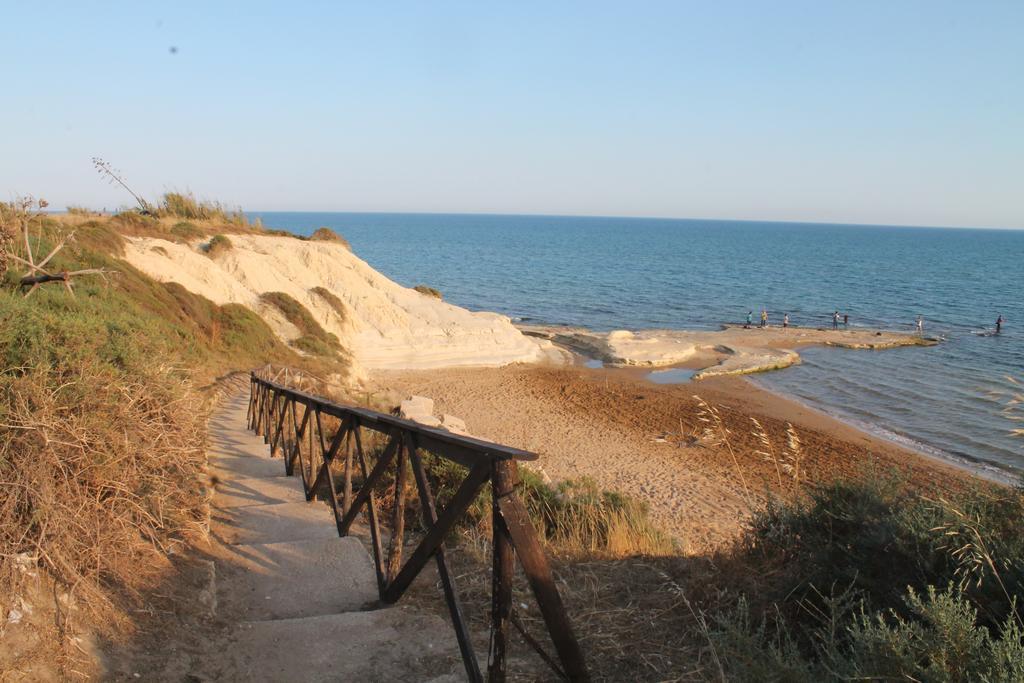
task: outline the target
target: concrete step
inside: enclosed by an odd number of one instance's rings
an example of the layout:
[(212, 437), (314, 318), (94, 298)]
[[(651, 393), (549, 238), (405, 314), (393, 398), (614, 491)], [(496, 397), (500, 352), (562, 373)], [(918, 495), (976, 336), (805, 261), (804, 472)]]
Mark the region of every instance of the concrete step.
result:
[(227, 455), (215, 455), (211, 454), (208, 459), (210, 472), (222, 479), (269, 477), (286, 477), (283, 458), (255, 457), (243, 455), (239, 456)]
[(263, 442), (263, 438), (244, 428), (244, 416), (241, 424), (222, 422), (218, 424), (211, 422), (209, 428), (209, 453), (219, 455), (242, 455), (266, 458), (271, 454), (269, 444)]
[(265, 544), (249, 544), (233, 546), (228, 576), (220, 581), (223, 587), (220, 604), (229, 606), (246, 620), (262, 620), (306, 617), (362, 610), (379, 600), (375, 571), (370, 558), (360, 541), (354, 537), (321, 539)]
[(331, 509), (323, 501), (243, 506), (218, 511), (213, 517), (212, 526), (229, 544), (262, 544), (337, 537), (337, 530)]
[(213, 502), (215, 507), (225, 509), (253, 505), (262, 505), (280, 503), (294, 503), (305, 502), (305, 497), (300, 480), (296, 477), (272, 476), (274, 477), (256, 477), (225, 479), (218, 482), (215, 488), (216, 495)]
[(238, 680), (255, 682), (302, 681), (312, 683), (332, 681), (425, 681), (451, 672), (460, 666), (455, 638), (451, 628), (440, 618), (395, 607), (375, 611), (347, 613), (292, 619), (246, 622), (239, 625), (233, 635), (231, 644), (223, 653), (225, 668), (239, 676)]

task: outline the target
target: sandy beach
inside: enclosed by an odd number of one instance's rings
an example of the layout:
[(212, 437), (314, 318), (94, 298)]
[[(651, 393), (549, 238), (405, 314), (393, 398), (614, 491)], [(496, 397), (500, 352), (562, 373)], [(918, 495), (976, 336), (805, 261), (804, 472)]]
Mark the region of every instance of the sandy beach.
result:
[[(802, 405), (767, 392), (743, 378), (725, 377), (678, 385), (657, 385), (624, 371), (520, 364), (497, 368), (374, 371), (370, 379), (376, 390), (396, 396), (414, 394), (434, 398), (437, 412), (461, 416), (473, 435), (540, 453), (539, 468), (554, 481), (587, 475), (605, 488), (616, 489), (648, 501), (655, 520), (676, 537), (683, 553), (706, 552), (737, 536), (750, 513), (772, 496), (789, 497), (797, 487), (791, 474), (776, 468), (775, 460), (758, 452), (766, 450), (754, 432), (753, 417), (760, 421), (780, 459), (785, 443), (787, 422), (794, 426), (801, 442), (800, 481), (821, 482), (848, 475), (897, 476), (922, 489), (946, 491), (971, 476), (964, 471), (863, 432)], [(695, 394), (718, 410), (729, 433), (730, 446), (703, 436), (702, 410)]]

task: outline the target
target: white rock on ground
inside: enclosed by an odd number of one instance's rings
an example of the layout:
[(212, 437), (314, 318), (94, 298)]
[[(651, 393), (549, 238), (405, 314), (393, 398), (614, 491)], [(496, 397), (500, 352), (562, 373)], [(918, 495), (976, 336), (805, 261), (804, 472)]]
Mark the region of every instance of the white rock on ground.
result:
[[(229, 303), (241, 304), (254, 310), (287, 342), (299, 334), (274, 307), (261, 303), (260, 294), (277, 291), (287, 293), (305, 306), (327, 331), (335, 334), (360, 367), (367, 369), (418, 369), (458, 366), (497, 366), (559, 357), (548, 342), (524, 336), (507, 317), (495, 313), (472, 312), (402, 286), (382, 275), (339, 243), (300, 240), (292, 237), (252, 235), (229, 235), (233, 248), (212, 259), (200, 250), (200, 243), (180, 244), (157, 238), (128, 238), (124, 256), (129, 263), (159, 281), (174, 282), (221, 305)], [(342, 315), (311, 289), (324, 286), (345, 304)]]

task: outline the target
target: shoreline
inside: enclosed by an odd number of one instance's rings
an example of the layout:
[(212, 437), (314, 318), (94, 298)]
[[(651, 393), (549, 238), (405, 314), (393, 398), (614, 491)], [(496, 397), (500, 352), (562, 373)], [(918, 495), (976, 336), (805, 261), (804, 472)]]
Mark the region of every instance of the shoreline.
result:
[(775, 388), (766, 386), (754, 377), (744, 377), (748, 383), (759, 390), (775, 396), (778, 400), (788, 402), (819, 414), (824, 418), (835, 421), (870, 437), (886, 442), (924, 458), (953, 467), (991, 483), (1010, 486), (1014, 486), (1024, 471), (1007, 466), (1002, 466), (985, 460), (955, 455), (888, 430), (883, 427), (837, 414), (824, 407), (817, 406), (801, 398)]

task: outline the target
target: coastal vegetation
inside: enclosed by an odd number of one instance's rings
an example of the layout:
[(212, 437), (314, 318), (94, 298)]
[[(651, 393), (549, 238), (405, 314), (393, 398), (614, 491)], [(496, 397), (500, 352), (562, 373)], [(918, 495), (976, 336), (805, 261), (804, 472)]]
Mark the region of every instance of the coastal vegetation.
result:
[(310, 235), (309, 240), (314, 241), (320, 241), (336, 243), (343, 245), (345, 248), (351, 251), (351, 246), (346, 239), (329, 228), (325, 227), (320, 227)]
[(197, 200), (191, 193), (169, 192), (163, 195), (159, 204), (152, 214), (159, 218), (174, 218), (192, 221), (217, 221), (244, 226), (249, 224), (245, 214), (239, 209), (230, 209), (218, 202)]
[(437, 289), (424, 284), (420, 284), (413, 287), (414, 290), (422, 294), (433, 297), (439, 299), (443, 299), (442, 293)]
[[(215, 378), (274, 362), (321, 373), (345, 372), (334, 348), (330, 358), (309, 358), (284, 345), (255, 311), (237, 304), (219, 305), (176, 284), (156, 282), (119, 258), (125, 233), (162, 228), (151, 216), (111, 217), (68, 222), (38, 213), (30, 217), (30, 243), (34, 254), (48, 254), (74, 231), (74, 238), (47, 265), (54, 272), (86, 268), (110, 270), (110, 278), (81, 280), (72, 294), (61, 288), (41, 288), (27, 299), (19, 283), (23, 267), (13, 260), (0, 276), (0, 437), (0, 583), (5, 587), (4, 614), (21, 614), (34, 628), (32, 641), (0, 654), (0, 669), (24, 661), (52, 661), (66, 671), (85, 666), (76, 638), (84, 629), (107, 637), (130, 632), (149, 594), (171, 571), (166, 560), (206, 532), (205, 420)], [(1, 252), (25, 256), (25, 246), (14, 237), (15, 206), (0, 203)], [(30, 592), (29, 579), (38, 572), (53, 586), (49, 601), (59, 610), (56, 618), (44, 609), (48, 601)], [(217, 232), (223, 225), (203, 223), (205, 232)]]
[(290, 343), (301, 351), (317, 356), (337, 356), (341, 351), (341, 346), (337, 336), (324, 330), (305, 306), (284, 292), (269, 292), (259, 295), (262, 301), (267, 304), (273, 306), (283, 314), (287, 321), (296, 327), (301, 335)]
[(211, 238), (205, 248), (206, 254), (211, 258), (215, 258), (220, 255), (226, 253), (232, 249), (233, 245), (230, 239), (224, 235), (218, 234)]
[(345, 305), (339, 297), (326, 288), (321, 286), (315, 286), (310, 291), (322, 299), (338, 315), (341, 320), (345, 320), (347, 316)]
[(690, 597), (699, 612), (697, 622), (715, 661), (709, 673), (733, 680), (835, 680), (1010, 681), (1024, 678), (1024, 611), (1018, 600), (1024, 593), (1024, 544), (1017, 524), (1024, 514), (1024, 491), (980, 486), (951, 499), (933, 499), (908, 493), (899, 481), (862, 480), (831, 483), (810, 488), (806, 496), (789, 504), (772, 504), (755, 515), (743, 540), (717, 560), (722, 579)]

